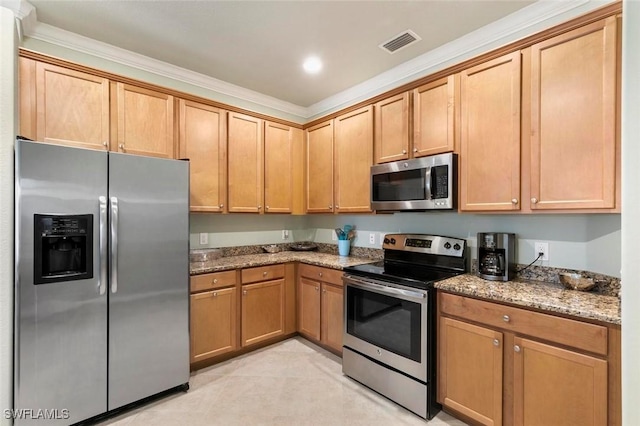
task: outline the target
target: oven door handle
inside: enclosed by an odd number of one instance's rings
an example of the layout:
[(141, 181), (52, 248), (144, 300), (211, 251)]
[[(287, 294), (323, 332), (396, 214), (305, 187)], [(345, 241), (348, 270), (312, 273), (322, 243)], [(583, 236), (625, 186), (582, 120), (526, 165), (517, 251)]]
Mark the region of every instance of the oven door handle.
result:
[(426, 294), (422, 292), (409, 290), (393, 287), (383, 284), (379, 284), (370, 280), (362, 280), (350, 275), (345, 275), (343, 278), (346, 283), (353, 286), (365, 289), (373, 290), (383, 294), (396, 295), (422, 300), (426, 298)]

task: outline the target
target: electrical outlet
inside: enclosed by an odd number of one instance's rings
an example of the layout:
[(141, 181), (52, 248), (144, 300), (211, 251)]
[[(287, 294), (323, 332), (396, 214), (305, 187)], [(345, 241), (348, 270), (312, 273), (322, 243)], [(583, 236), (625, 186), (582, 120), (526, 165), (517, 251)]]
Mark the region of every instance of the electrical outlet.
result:
[(372, 231), (369, 235), (369, 243), (373, 245), (375, 245), (375, 238), (376, 234), (373, 232)]
[(200, 233), (199, 236), (199, 241), (200, 245), (204, 245), (208, 244), (208, 233)]
[(544, 253), (540, 260), (547, 261), (549, 260), (549, 244), (546, 242), (536, 242), (535, 241), (534, 246), (535, 251), (533, 256), (538, 257), (539, 253)]
[(289, 237), (289, 231), (287, 230), (283, 230), (282, 233), (282, 238), (283, 240), (287, 240)]

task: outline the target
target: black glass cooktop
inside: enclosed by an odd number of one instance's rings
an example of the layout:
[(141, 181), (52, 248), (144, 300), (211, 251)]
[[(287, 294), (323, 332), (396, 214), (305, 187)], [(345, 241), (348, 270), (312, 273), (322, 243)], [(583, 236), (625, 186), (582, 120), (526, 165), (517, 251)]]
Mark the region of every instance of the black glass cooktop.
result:
[(453, 271), (440, 269), (429, 266), (398, 262), (387, 262), (381, 261), (370, 264), (365, 264), (344, 268), (345, 273), (358, 276), (395, 283), (411, 287), (425, 289), (431, 287), (434, 282), (449, 278), (462, 273)]

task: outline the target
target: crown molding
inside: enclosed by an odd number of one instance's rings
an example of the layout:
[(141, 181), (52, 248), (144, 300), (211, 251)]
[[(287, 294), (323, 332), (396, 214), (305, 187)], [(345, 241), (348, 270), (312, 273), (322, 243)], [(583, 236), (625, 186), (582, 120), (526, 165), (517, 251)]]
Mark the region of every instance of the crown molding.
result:
[(24, 0), (0, 0), (13, 6), (14, 13), (21, 22), (25, 36), (159, 75), (299, 117), (303, 121), (310, 121), (385, 92), (406, 83), (428, 75), (489, 50), (531, 35), (546, 28), (614, 2), (616, 0), (569, 0), (539, 1), (505, 17), (413, 59), (308, 107), (304, 107), (214, 78), (101, 42), (46, 24), (38, 22), (35, 8)]

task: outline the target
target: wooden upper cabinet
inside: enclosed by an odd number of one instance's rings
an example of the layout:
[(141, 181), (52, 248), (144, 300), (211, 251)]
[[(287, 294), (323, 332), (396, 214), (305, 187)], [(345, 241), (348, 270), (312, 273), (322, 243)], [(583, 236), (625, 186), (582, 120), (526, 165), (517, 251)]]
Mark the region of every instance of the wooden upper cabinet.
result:
[(335, 119), (335, 211), (339, 213), (362, 212), (370, 212), (370, 169), (373, 159), (373, 106), (368, 106), (340, 116)]
[(616, 126), (617, 26), (616, 17), (610, 17), (534, 45), (531, 49), (531, 209), (571, 209), (614, 208), (616, 200), (616, 164), (617, 154)]
[(421, 86), (413, 90), (413, 144), (412, 153), (413, 157), (418, 157), (454, 151), (455, 139), (455, 115), (455, 97), (459, 79), (458, 75), (452, 75)]
[(460, 209), (464, 211), (520, 210), (520, 116), (521, 52), (515, 52), (462, 71), (461, 76), (461, 136), (460, 159)]
[[(102, 150), (108, 150), (110, 139), (110, 105), (109, 80), (92, 75), (22, 58), (20, 62), (21, 124), (21, 133), (36, 140), (55, 144)], [(35, 136), (33, 132), (33, 123), (35, 123)], [(32, 80), (35, 76), (35, 88)]]
[(170, 95), (123, 83), (117, 83), (117, 151), (140, 155), (167, 158), (175, 158), (174, 151), (174, 98)]
[(292, 197), (293, 193), (292, 174), (294, 166), (292, 157), (293, 151), (293, 134), (294, 130), (291, 127), (267, 121), (265, 122), (264, 149), (264, 201), (266, 213), (291, 213), (292, 209)]
[(306, 130), (307, 155), (306, 161), (307, 165), (306, 181), (307, 213), (332, 213), (334, 208), (333, 198), (334, 188), (333, 184), (334, 132), (334, 127), (333, 120), (331, 120), (312, 127)]
[(374, 145), (375, 161), (377, 164), (405, 159), (409, 159), (409, 93), (406, 92), (381, 101), (374, 105), (375, 119)]
[(228, 212), (243, 212), (258, 213), (263, 212), (263, 124), (262, 120), (248, 115), (230, 112), (228, 117)]
[(179, 104), (179, 157), (190, 159), (190, 210), (204, 212), (219, 212), (224, 211), (226, 192), (226, 111), (199, 103), (180, 99)]
[(608, 424), (607, 417), (608, 402), (607, 391), (607, 361), (583, 354), (519, 337), (515, 337), (513, 348), (506, 348), (514, 351), (514, 373), (513, 382), (514, 414), (514, 425), (522, 426), (545, 425), (569, 425), (604, 426)]

